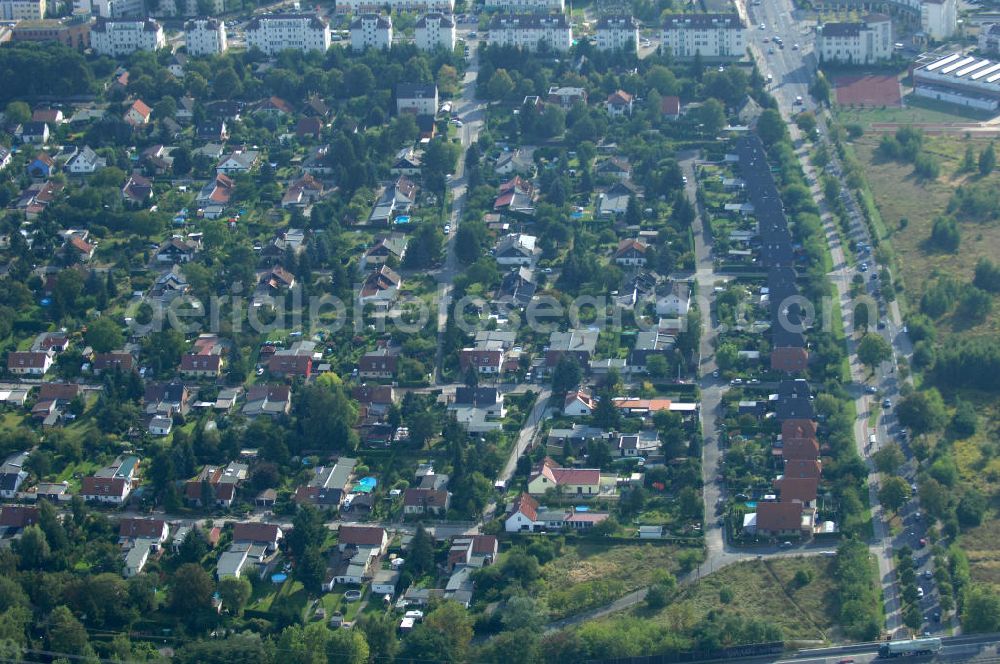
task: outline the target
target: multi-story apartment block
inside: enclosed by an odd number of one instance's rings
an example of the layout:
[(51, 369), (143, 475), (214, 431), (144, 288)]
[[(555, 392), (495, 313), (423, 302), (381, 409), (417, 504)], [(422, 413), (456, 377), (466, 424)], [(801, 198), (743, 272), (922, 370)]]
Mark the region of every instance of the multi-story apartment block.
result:
[(957, 0), (924, 0), (921, 4), (921, 28), (932, 41), (943, 41), (953, 37), (957, 30), (958, 4)]
[(98, 17), (103, 18), (140, 18), (145, 16), (145, 8), (142, 0), (92, 0), (91, 12)]
[(287, 13), (258, 16), (251, 20), (245, 31), (248, 48), (256, 47), (269, 56), (290, 49), (304, 52), (328, 50), (331, 44), (331, 32), (326, 20), (314, 14)]
[(209, 55), (223, 53), (228, 49), (226, 27), (223, 21), (213, 18), (188, 20), (185, 24), (185, 41), (189, 55)]
[(486, 9), (498, 9), (509, 12), (531, 12), (536, 11), (557, 12), (561, 13), (565, 11), (565, 0), (486, 0), (485, 5)]
[(544, 44), (553, 51), (568, 51), (572, 44), (572, 30), (565, 14), (543, 15), (523, 15), (495, 15), (489, 25), (489, 43), (494, 45), (518, 47), (530, 51), (537, 51)]
[(114, 57), (128, 55), (137, 51), (153, 51), (167, 47), (162, 26), (153, 19), (133, 20), (116, 20), (98, 19), (91, 32), (91, 44), (96, 53)]
[(860, 22), (843, 22), (827, 23), (820, 27), (816, 44), (818, 56), (821, 62), (837, 62), (849, 64), (869, 64), (888, 59), (892, 56), (892, 41), (891, 18), (883, 15), (869, 15)]
[(400, 82), (396, 88), (397, 114), (411, 113), (418, 115), (434, 116), (437, 112), (439, 99), (437, 86), (432, 83), (428, 84), (420, 83), (406, 83)]
[(46, 0), (0, 0), (0, 19), (17, 21), (26, 20), (40, 20), (44, 18), (46, 11)]
[(609, 51), (631, 49), (638, 52), (639, 38), (639, 24), (632, 16), (606, 16), (599, 19), (596, 28), (596, 43), (598, 50)]
[(418, 49), (428, 51), (440, 48), (450, 51), (454, 50), (456, 43), (456, 25), (452, 16), (436, 12), (426, 14), (418, 20), (415, 30), (415, 42)]
[(360, 15), (350, 24), (351, 45), (353, 50), (360, 51), (370, 48), (383, 49), (391, 48), (393, 33), (392, 21), (390, 17), (372, 13)]
[(981, 26), (978, 38), (978, 49), (984, 53), (995, 55), (1000, 53), (1000, 23), (989, 23)]
[(454, 13), (454, 0), (336, 0), (336, 12), (340, 14), (350, 14), (355, 15), (367, 13), (379, 13), (380, 11), (417, 13), (438, 12), (449, 14)]
[(739, 59), (745, 55), (746, 47), (745, 29), (738, 15), (734, 14), (679, 14), (667, 17), (663, 27), (662, 38), (662, 51), (680, 59), (693, 59), (697, 53), (703, 58), (713, 60)]

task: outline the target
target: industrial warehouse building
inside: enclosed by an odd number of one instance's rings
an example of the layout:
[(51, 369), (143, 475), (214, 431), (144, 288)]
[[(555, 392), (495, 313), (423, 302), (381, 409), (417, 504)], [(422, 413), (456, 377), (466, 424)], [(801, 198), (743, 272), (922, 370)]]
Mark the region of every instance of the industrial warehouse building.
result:
[(912, 72), (915, 94), (920, 96), (978, 109), (992, 111), (996, 111), (1000, 106), (1000, 62), (973, 56), (967, 56), (960, 52), (916, 63)]

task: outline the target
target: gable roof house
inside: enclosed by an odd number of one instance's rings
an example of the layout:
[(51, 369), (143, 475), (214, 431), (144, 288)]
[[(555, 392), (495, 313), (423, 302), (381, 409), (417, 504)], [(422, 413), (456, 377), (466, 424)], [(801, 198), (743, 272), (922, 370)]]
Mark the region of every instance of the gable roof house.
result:
[(191, 503), (204, 507), (206, 500), (218, 506), (229, 507), (234, 501), (238, 485), (247, 478), (248, 466), (237, 462), (231, 462), (224, 467), (206, 465), (195, 478), (189, 479), (185, 485), (185, 499)]
[(389, 305), (396, 300), (402, 281), (401, 277), (386, 265), (381, 265), (367, 275), (359, 290), (359, 301), (362, 305), (372, 303), (378, 309), (388, 309)]
[(247, 173), (257, 166), (260, 160), (260, 153), (255, 150), (242, 150), (238, 149), (228, 154), (223, 156), (216, 166), (217, 173), (222, 174), (229, 175), (241, 173)]
[(169, 537), (169, 524), (161, 519), (153, 519), (128, 517), (119, 520), (119, 543), (122, 544), (130, 540), (143, 539), (150, 539), (161, 545)]
[(298, 207), (305, 207), (322, 198), (326, 190), (323, 184), (310, 174), (306, 173), (290, 183), (282, 199), (281, 205), (283, 208)]
[(4, 505), (0, 507), (0, 528), (5, 536), (16, 533), (31, 525), (37, 524), (39, 519), (40, 510), (37, 506), (15, 505)]
[(175, 413), (186, 415), (190, 406), (189, 402), (190, 396), (189, 389), (178, 380), (167, 383), (150, 382), (146, 384), (143, 399), (145, 406), (145, 413), (150, 416), (155, 415), (171, 416)]
[(122, 351), (114, 351), (106, 353), (96, 353), (93, 357), (91, 363), (91, 368), (95, 375), (99, 375), (105, 371), (112, 371), (119, 370), (123, 372), (133, 371), (135, 368), (135, 357), (130, 353)]
[(610, 116), (618, 117), (632, 114), (634, 99), (633, 95), (618, 89), (617, 91), (608, 96), (605, 103), (605, 107)]
[(53, 125), (63, 124), (66, 120), (61, 109), (55, 108), (39, 108), (32, 111), (31, 122), (42, 122)]
[(265, 545), (269, 553), (277, 550), (279, 543), (285, 535), (279, 525), (259, 522), (238, 522), (234, 524), (232, 542), (242, 542)]
[(604, 192), (599, 194), (598, 215), (604, 217), (617, 217), (625, 214), (628, 204), (630, 198), (637, 195), (636, 191), (623, 182), (617, 182)]
[(78, 175), (91, 174), (106, 167), (108, 163), (106, 159), (98, 156), (96, 152), (88, 146), (84, 146), (67, 162), (66, 168), (69, 173)]
[(464, 565), (474, 568), (480, 568), (490, 565), (496, 560), (498, 553), (498, 539), (492, 535), (462, 535), (453, 539), (449, 551), (447, 565), (448, 569), (452, 570), (459, 565)]
[(691, 287), (689, 283), (685, 281), (674, 281), (670, 283), (669, 290), (661, 295), (658, 295), (656, 302), (656, 313), (661, 316), (669, 316), (681, 318), (687, 316), (690, 309)]
[(387, 380), (395, 377), (401, 349), (399, 346), (391, 346), (385, 343), (374, 350), (367, 352), (358, 360), (358, 375), (362, 380), (369, 379), (383, 379)]
[(293, 114), (293, 110), (290, 104), (286, 101), (276, 96), (272, 96), (260, 102), (254, 110), (254, 113), (260, 113), (278, 116)]
[(196, 137), (199, 141), (204, 141), (225, 142), (229, 137), (229, 131), (225, 119), (219, 118), (217, 119), (209, 119), (198, 124), (195, 131)]
[(787, 536), (798, 536), (811, 531), (811, 515), (805, 513), (802, 504), (797, 502), (759, 502), (756, 508), (756, 512), (749, 520), (745, 519), (744, 528), (748, 530), (754, 529), (757, 534), (774, 537)]
[(501, 153), (494, 165), (494, 172), (500, 175), (517, 174), (530, 175), (534, 169), (534, 163), (530, 158), (526, 151), (519, 149), (515, 149)]
[(175, 236), (161, 244), (155, 255), (155, 261), (162, 263), (167, 263), (171, 265), (189, 262), (194, 258), (200, 248), (200, 244), (192, 240), (185, 240), (179, 237)]
[(196, 204), (204, 208), (204, 213), (207, 218), (218, 218), (222, 213), (224, 206), (228, 205), (233, 194), (234, 182), (227, 176), (221, 173), (216, 175), (214, 179), (209, 181), (200, 191), (196, 199)]
[(298, 505), (307, 504), (322, 507), (340, 508), (349, 491), (351, 482), (357, 462), (355, 458), (340, 457), (333, 466), (320, 466), (315, 468), (313, 476), (306, 485), (297, 488), (293, 499)]
[(21, 134), (21, 139), (22, 143), (29, 143), (44, 144), (48, 142), (50, 135), (49, 127), (47, 123), (43, 122), (27, 122), (22, 125)]
[(82, 394), (82, 387), (76, 383), (44, 383), (40, 388), (36, 401), (32, 409), (32, 418), (42, 420), (44, 426), (53, 426), (59, 421), (63, 409), (76, 398)]
[(405, 515), (414, 515), (433, 514), (437, 516), (444, 516), (449, 508), (451, 494), (444, 490), (440, 490), (420, 488), (407, 488), (403, 496), (403, 510)]
[(526, 307), (531, 301), (537, 290), (537, 283), (535, 279), (533, 270), (527, 267), (521, 266), (504, 274), (491, 303), (499, 306), (519, 308)]
[(376, 548), (381, 555), (387, 550), (389, 541), (387, 532), (384, 528), (375, 526), (341, 525), (338, 531), (338, 548), (342, 553), (349, 548), (370, 547)]
[(553, 489), (558, 493), (579, 496), (597, 496), (601, 491), (601, 477), (599, 469), (560, 468), (552, 458), (546, 457), (533, 469), (528, 482), (528, 493), (533, 496), (544, 495), (548, 490)]
[(46, 152), (39, 152), (27, 166), (28, 175), (34, 178), (46, 178), (55, 173), (57, 167), (55, 159)]
[(575, 417), (588, 416), (592, 414), (597, 405), (596, 400), (588, 393), (582, 390), (576, 390), (567, 393), (564, 400), (563, 414), (569, 417)]
[(537, 240), (535, 236), (519, 233), (513, 233), (505, 236), (499, 240), (496, 246), (494, 257), (498, 265), (511, 266), (517, 265), (531, 267), (537, 261), (541, 254), (541, 249), (536, 246)]
[(323, 126), (323, 120), (319, 117), (300, 117), (296, 123), (295, 132), (296, 137), (303, 139), (310, 139), (317, 140), (321, 137)]
[(680, 98), (676, 96), (663, 96), (661, 100), (660, 112), (667, 120), (674, 120), (680, 117), (682, 110)]
[(615, 251), (614, 258), (615, 263), (624, 267), (640, 267), (646, 264), (646, 255), (648, 247), (645, 243), (635, 239), (624, 239), (619, 242), (617, 250)]
[(547, 367), (552, 368), (556, 366), (563, 355), (570, 355), (576, 359), (581, 368), (587, 367), (596, 349), (598, 334), (597, 330), (572, 329), (565, 332), (552, 332), (550, 336), (549, 348), (545, 353), (545, 363)]
[(539, 504), (532, 496), (527, 493), (521, 493), (513, 503), (505, 519), (505, 532), (513, 532), (532, 531), (537, 518)]
[(54, 362), (54, 354), (51, 352), (29, 351), (10, 351), (7, 356), (7, 371), (15, 375), (44, 376), (52, 366)]
[(139, 464), (138, 456), (125, 455), (117, 458), (112, 464), (98, 471), (92, 476), (83, 477), (79, 495), (85, 500), (118, 505), (124, 504), (133, 489), (138, 483), (137, 473)]
[(0, 467), (0, 497), (11, 499), (15, 496), (21, 485), (28, 475), (23, 466), (28, 456), (28, 452), (21, 452), (12, 455), (7, 458)]
[(135, 100), (126, 111), (122, 119), (133, 128), (139, 128), (148, 125), (151, 119), (152, 109), (141, 100)]
[(534, 212), (534, 196), (535, 192), (533, 182), (516, 174), (512, 179), (501, 184), (498, 190), (498, 195), (494, 202), (493, 211), (531, 216)]
[(294, 377), (299, 376), (305, 378), (310, 378), (313, 368), (313, 359), (311, 354), (297, 354), (278, 351), (268, 361), (267, 367), (270, 374), (276, 377)]
[(404, 258), (408, 242), (407, 236), (400, 234), (392, 234), (378, 238), (375, 242), (366, 252), (364, 256), (364, 267), (383, 265), (391, 259), (399, 263)]
[(137, 173), (132, 173), (127, 179), (121, 190), (122, 196), (127, 203), (138, 206), (142, 206), (152, 199), (153, 192), (152, 181)]
[(422, 160), (420, 155), (410, 148), (404, 148), (398, 155), (389, 172), (394, 175), (420, 175), (422, 168)]
[(288, 385), (262, 385), (258, 384), (250, 387), (247, 393), (247, 398), (242, 410), (244, 416), (251, 419), (263, 415), (274, 417), (283, 414), (287, 415), (290, 411), (291, 403), (291, 392)]
[(596, 166), (594, 170), (595, 175), (599, 177), (608, 177), (620, 180), (626, 180), (630, 179), (632, 172), (631, 165), (626, 161), (617, 157), (610, 157), (599, 162)]

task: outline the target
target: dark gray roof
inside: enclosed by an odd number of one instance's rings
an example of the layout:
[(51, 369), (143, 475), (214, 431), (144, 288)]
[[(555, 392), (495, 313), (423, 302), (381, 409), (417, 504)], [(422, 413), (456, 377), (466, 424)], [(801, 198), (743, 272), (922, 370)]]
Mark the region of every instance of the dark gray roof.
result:
[(859, 35), (866, 27), (865, 23), (855, 22), (833, 22), (824, 24), (821, 29), (821, 35), (824, 37), (854, 37)]
[(434, 98), (437, 92), (437, 88), (435, 84), (431, 83), (408, 83), (402, 82), (397, 84), (396, 93), (397, 99), (430, 99)]
[(509, 28), (570, 28), (568, 21), (564, 14), (547, 15), (543, 14), (517, 14), (513, 15), (496, 15), (490, 20), (489, 30), (501, 30)]
[(442, 27), (446, 28), (450, 28), (455, 26), (452, 16), (437, 12), (433, 12), (424, 15), (416, 22), (416, 27), (421, 28), (426, 26), (428, 22), (437, 23)]
[(634, 29), (639, 27), (638, 22), (631, 16), (603, 16), (598, 21), (596, 28), (597, 30), (618, 29)]
[(668, 16), (665, 20), (663, 29), (705, 29), (722, 27), (732, 29), (742, 29), (743, 25), (738, 14), (680, 14)]

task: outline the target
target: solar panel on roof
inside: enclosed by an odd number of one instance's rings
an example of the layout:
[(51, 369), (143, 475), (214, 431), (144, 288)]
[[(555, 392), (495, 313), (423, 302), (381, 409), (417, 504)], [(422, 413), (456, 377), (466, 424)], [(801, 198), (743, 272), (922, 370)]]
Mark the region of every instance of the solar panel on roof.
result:
[(942, 59), (932, 63), (925, 68), (929, 71), (933, 71), (961, 57), (961, 53), (956, 53)]
[(1000, 73), (997, 73), (992, 75), (988, 78), (986, 80), (987, 83), (992, 83), (999, 79), (1000, 79)]
[(968, 57), (956, 62), (951, 64), (941, 69), (940, 74), (949, 74), (954, 71), (970, 63), (976, 59), (973, 57)]
[(974, 73), (970, 78), (972, 80), (977, 80), (985, 76), (992, 74), (1000, 69), (1000, 63), (996, 63), (989, 67), (980, 70)]
[(990, 63), (990, 60), (983, 60), (962, 69), (956, 73), (956, 77), (960, 77), (964, 76), (969, 73), (981, 68)]

